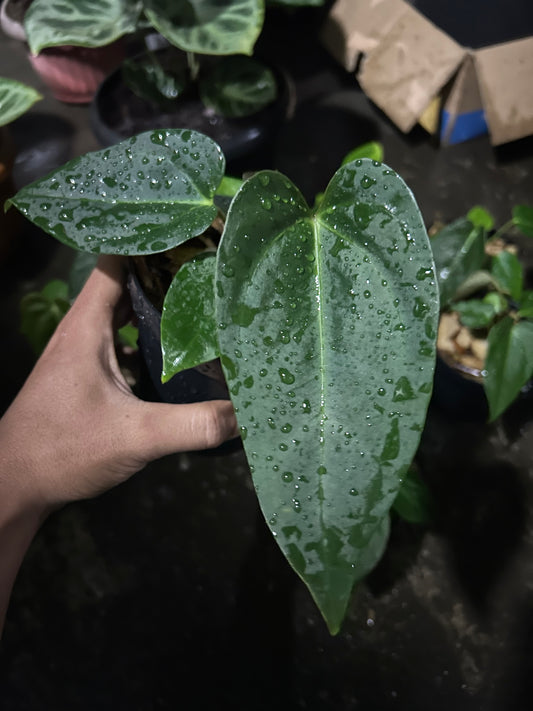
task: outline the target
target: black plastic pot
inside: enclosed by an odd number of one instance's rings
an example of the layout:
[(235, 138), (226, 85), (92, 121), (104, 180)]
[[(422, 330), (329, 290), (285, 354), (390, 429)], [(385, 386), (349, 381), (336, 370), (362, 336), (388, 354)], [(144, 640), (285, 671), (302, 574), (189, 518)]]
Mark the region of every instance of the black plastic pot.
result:
[(489, 413), (487, 401), (483, 386), (483, 377), (479, 371), (450, 365), (438, 354), (435, 369), (432, 403), (447, 414), (459, 420), (466, 421), (486, 421)]
[[(218, 361), (214, 361), (206, 366), (187, 370), (177, 374), (167, 383), (161, 383), (162, 361), (160, 332), (161, 314), (149, 300), (135, 274), (131, 271), (128, 278), (128, 287), (132, 302), (133, 309), (137, 318), (137, 325), (139, 333), (138, 341), (140, 353), (146, 366), (146, 372), (150, 380), (148, 387), (144, 382), (144, 391), (151, 389), (160, 401), (179, 404), (219, 399), (229, 399), (228, 391)], [(143, 385), (141, 380), (140, 388), (142, 395)]]
[[(162, 128), (187, 128), (196, 130), (209, 136), (220, 145), (229, 164), (242, 158), (264, 150), (288, 116), (291, 104), (292, 84), (288, 76), (277, 68), (273, 68), (278, 82), (279, 91), (277, 100), (252, 116), (230, 119), (216, 114), (204, 106), (200, 99), (193, 96), (180, 98), (172, 108), (159, 109), (155, 104), (137, 96), (125, 85), (120, 67), (107, 77), (100, 86), (90, 106), (90, 120), (93, 132), (102, 145), (109, 146), (144, 131)], [(173, 50), (168, 48), (157, 51), (166, 52)]]

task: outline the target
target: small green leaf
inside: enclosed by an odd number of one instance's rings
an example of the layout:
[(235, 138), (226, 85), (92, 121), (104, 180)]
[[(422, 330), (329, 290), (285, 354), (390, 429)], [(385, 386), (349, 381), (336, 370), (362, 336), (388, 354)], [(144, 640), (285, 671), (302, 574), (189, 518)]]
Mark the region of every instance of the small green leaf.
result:
[(471, 208), (467, 214), (467, 218), (474, 226), (484, 228), (488, 232), (493, 229), (495, 222), (494, 218), (490, 212), (483, 207), (478, 205)]
[(472, 223), (464, 217), (441, 229), (430, 241), (434, 256), (437, 272), (441, 303), (441, 308), (445, 307), (454, 296), (457, 290), (468, 277), (482, 268), (486, 258), (484, 250), (485, 238), (485, 230), (481, 227), (472, 227)]
[(517, 256), (506, 250), (503, 250), (493, 257), (491, 272), (502, 291), (509, 294), (515, 301), (519, 302), (522, 296), (523, 282), (523, 268)]
[(150, 52), (140, 57), (136, 57), (125, 60), (121, 66), (121, 71), (124, 82), (134, 94), (143, 99), (154, 103), (161, 108), (166, 108), (171, 105), (181, 96), (188, 86), (189, 82), (185, 65), (174, 64), (171, 69), (165, 68), (161, 65), (155, 55)]
[(85, 252), (130, 255), (150, 254), (170, 249), (201, 233), (210, 225), (216, 214), (213, 197), (224, 173), (225, 161), (219, 146), (205, 135), (186, 129), (173, 129), (142, 133), (111, 147), (76, 158), (48, 175), (23, 188), (9, 201), (38, 226), (68, 246)]
[(533, 207), (525, 205), (514, 206), (512, 213), (514, 225), (525, 235), (529, 237), (533, 237)]
[(461, 323), (468, 328), (473, 329), (478, 329), (488, 327), (497, 315), (498, 311), (494, 304), (485, 302), (484, 300), (476, 299), (472, 299), (465, 301), (455, 302), (451, 304), (451, 308), (459, 313)]
[(135, 32), (142, 4), (139, 0), (98, 0), (98, 2), (79, 2), (79, 0), (33, 0), (24, 15), (24, 25), (31, 52), (35, 55), (47, 47), (67, 45), (90, 47), (98, 47), (109, 44), (124, 35)]
[(209, 74), (200, 78), (199, 85), (200, 96), (204, 104), (214, 110), (217, 114), (231, 118), (237, 118), (254, 114), (274, 101), (277, 95), (277, 82), (274, 74), (269, 68), (253, 58), (242, 56), (225, 57), (217, 63)]
[(26, 112), (35, 103), (43, 98), (41, 94), (31, 87), (17, 81), (0, 77), (0, 126), (8, 124)]
[(533, 291), (525, 290), (522, 294), (522, 298), (520, 303), (520, 307), (518, 311), (518, 316), (521, 318), (533, 318)]
[(124, 345), (136, 350), (138, 346), (138, 337), (139, 333), (138, 328), (129, 323), (122, 327), (118, 330), (118, 334), (119, 338)]
[(433, 498), (429, 489), (421, 477), (419, 471), (415, 466), (411, 466), (407, 471), (403, 481), (393, 504), (393, 508), (400, 517), (410, 523), (417, 524), (427, 524), (432, 520), (434, 507), (435, 506)]
[(216, 327), (214, 302), (215, 253), (204, 253), (184, 264), (177, 273), (172, 282), (164, 301), (161, 323), (161, 343), (163, 359), (162, 382), (167, 382), (172, 376), (181, 371), (215, 359), (219, 356), (218, 344), (216, 337)]
[(223, 0), (191, 0), (179, 2), (175, 0), (144, 0), (144, 10), (151, 23), (170, 43), (187, 52), (216, 55), (241, 54), (251, 55), (256, 41), (262, 28), (264, 19), (264, 0)]
[(478, 270), (469, 275), (464, 282), (463, 281), (456, 290), (453, 298), (456, 300), (464, 300), (478, 293), (490, 288), (497, 288), (494, 277), (487, 270)]
[(45, 285), (40, 292), (32, 292), (25, 295), (20, 301), (21, 324), (20, 329), (22, 333), (28, 340), (37, 356), (42, 352), (61, 320), (70, 308), (70, 303), (68, 299), (68, 286), (63, 280), (53, 280)]
[(487, 372), (484, 381), (484, 387), (489, 405), (490, 421), (494, 420), (505, 411), (518, 395), (521, 389), (533, 376), (533, 322), (524, 320), (515, 323), (511, 317), (507, 316), (490, 329), (488, 339), (488, 349), (485, 367)]
[(383, 162), (384, 158), (384, 150), (382, 142), (372, 141), (360, 145), (348, 153), (344, 158), (341, 165), (344, 165), (357, 159), (366, 158), (379, 162)]

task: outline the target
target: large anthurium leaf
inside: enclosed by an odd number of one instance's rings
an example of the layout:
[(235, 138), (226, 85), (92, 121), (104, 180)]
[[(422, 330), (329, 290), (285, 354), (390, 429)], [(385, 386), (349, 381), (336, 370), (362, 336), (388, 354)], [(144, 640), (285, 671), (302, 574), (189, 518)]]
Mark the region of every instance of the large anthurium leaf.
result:
[(41, 94), (31, 87), (17, 81), (0, 77), (0, 126), (8, 124), (23, 114), (36, 102), (43, 98)]
[(85, 252), (139, 255), (167, 250), (201, 233), (210, 225), (216, 214), (213, 197), (224, 173), (225, 160), (219, 146), (207, 136), (190, 130), (175, 129), (146, 132), (106, 149), (77, 158), (19, 191), (8, 203), (12, 203), (33, 222), (65, 244)]
[(485, 229), (480, 225), (475, 225), (466, 218), (460, 218), (442, 229), (430, 240), (435, 260), (440, 295), (441, 307), (446, 306), (454, 296), (457, 290), (469, 276), (481, 269), (487, 258), (484, 251), (485, 239)]
[(264, 19), (264, 0), (144, 0), (145, 13), (152, 24), (167, 40), (182, 50), (202, 54), (221, 55), (241, 53), (251, 55), (256, 41), (261, 31)]
[(219, 248), (216, 283), (216, 311), (221, 358), (263, 513), (284, 554), (309, 588), (332, 632), (338, 631), (355, 581), (366, 575), (382, 551), (386, 517), (416, 451), (432, 388), (439, 303), (431, 249), (419, 210), (408, 187), (391, 169), (369, 160), (359, 160), (342, 167), (333, 178), (316, 212), (312, 212), (295, 186), (279, 173), (264, 170), (245, 182), (233, 200)]
[(173, 280), (164, 300), (161, 323), (161, 342), (163, 361), (162, 382), (167, 382), (172, 376), (181, 371), (215, 359), (219, 356), (216, 328), (214, 298), (215, 252), (200, 255), (182, 265)]
[(487, 372), (484, 381), (484, 387), (489, 405), (489, 420), (493, 421), (508, 408), (518, 395), (521, 389), (533, 376), (533, 321), (528, 320), (514, 321), (511, 317), (507, 316), (489, 330), (488, 347), (485, 367)]
[(97, 47), (109, 44), (124, 35), (135, 31), (142, 6), (141, 0), (91, 0), (91, 2), (81, 2), (77, 0), (33, 0), (25, 14), (24, 21), (25, 29), (31, 52), (36, 55), (46, 47), (69, 45), (92, 47)]

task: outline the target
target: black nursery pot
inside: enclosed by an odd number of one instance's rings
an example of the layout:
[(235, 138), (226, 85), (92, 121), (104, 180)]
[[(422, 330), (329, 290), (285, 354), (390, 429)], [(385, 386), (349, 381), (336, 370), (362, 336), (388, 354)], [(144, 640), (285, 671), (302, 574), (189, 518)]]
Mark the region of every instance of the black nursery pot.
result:
[(161, 383), (162, 361), (160, 330), (161, 314), (145, 293), (136, 275), (131, 270), (128, 277), (128, 287), (134, 312), (137, 318), (138, 338), (139, 351), (146, 367), (145, 372), (149, 381), (143, 383), (141, 377), (141, 394), (149, 395), (151, 389), (152, 395), (163, 402), (179, 404), (219, 399), (229, 399), (229, 394), (221, 370), (215, 361), (211, 367), (189, 369), (175, 375), (166, 383)]
[(482, 382), (482, 377), (480, 373), (466, 368), (462, 371), (459, 366), (455, 367), (447, 363), (439, 354), (436, 363), (432, 399), (432, 403), (447, 414), (460, 421), (486, 421), (489, 413), (488, 404)]
[[(90, 121), (93, 132), (102, 145), (109, 146), (147, 130), (177, 128), (193, 129), (211, 137), (221, 148), (229, 165), (243, 158), (264, 152), (289, 114), (291, 102), (291, 83), (286, 74), (272, 65), (278, 84), (278, 97), (274, 102), (251, 116), (239, 118), (228, 118), (215, 114), (204, 106), (200, 99), (194, 96), (180, 98), (172, 108), (160, 109), (155, 104), (135, 95), (123, 81), (121, 69), (117, 69), (102, 82), (90, 106)], [(157, 51), (162, 53), (173, 51), (167, 48)]]

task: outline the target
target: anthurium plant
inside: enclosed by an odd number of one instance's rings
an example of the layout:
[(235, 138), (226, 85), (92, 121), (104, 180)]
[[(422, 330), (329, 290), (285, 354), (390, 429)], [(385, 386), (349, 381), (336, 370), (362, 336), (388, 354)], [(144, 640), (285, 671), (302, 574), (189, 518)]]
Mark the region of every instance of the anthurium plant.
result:
[(7, 78), (0, 77), (0, 127), (10, 123), (30, 109), (32, 105), (42, 98), (41, 94), (31, 87), (18, 81)]
[[(125, 81), (140, 97), (159, 103), (174, 101), (186, 93), (197, 90), (206, 106), (225, 116), (238, 117), (254, 113), (273, 101), (277, 93), (277, 80), (271, 69), (251, 56), (263, 26), (265, 14), (265, 0), (190, 0), (186, 2), (171, 0), (102, 0), (96, 3), (81, 3), (77, 0), (61, 0), (51, 3), (47, 0), (33, 0), (24, 18), (25, 30), (31, 52), (36, 54), (49, 47), (69, 45), (91, 47), (106, 45), (124, 36), (151, 30), (159, 32), (173, 47), (183, 51), (184, 63), (174, 55), (168, 67), (155, 53), (151, 52), (125, 61), (123, 71)], [(324, 0), (283, 0), (279, 4), (290, 6), (321, 6)], [(222, 58), (217, 61), (202, 62), (205, 58), (213, 55)]]
[(355, 583), (367, 575), (380, 559), (387, 542), (390, 512), (417, 449), (432, 391), (439, 303), (431, 246), (416, 201), (403, 180), (385, 164), (359, 157), (338, 169), (314, 208), (309, 206), (296, 186), (278, 171), (261, 171), (238, 183), (234, 196), (225, 198), (225, 159), (218, 145), (205, 136), (186, 129), (143, 133), (110, 148), (80, 157), (23, 189), (9, 201), (37, 225), (72, 248), (96, 254), (147, 255), (171, 250), (206, 232), (216, 219), (225, 223), (218, 247), (194, 257), (179, 269), (165, 297), (161, 327), (164, 379), (215, 358), (220, 360), (241, 431), (243, 446), (265, 520), (286, 558), (309, 589), (332, 633), (339, 631)]
[[(523, 265), (512, 238), (518, 234), (533, 237), (533, 207), (519, 204), (513, 208), (510, 220), (498, 229), (494, 229), (494, 218), (487, 210), (479, 206), (472, 208), (466, 217), (457, 220), (441, 229), (431, 240), (437, 269), (442, 311), (448, 321), (440, 320), (448, 330), (454, 330), (453, 338), (443, 338), (442, 343), (448, 356), (468, 363), (468, 359), (480, 372), (489, 407), (489, 420), (495, 420), (514, 402), (522, 389), (533, 378), (533, 291), (526, 288)], [(460, 326), (470, 330), (472, 336), (461, 339)], [(456, 319), (457, 328), (453, 325), (452, 317)]]

